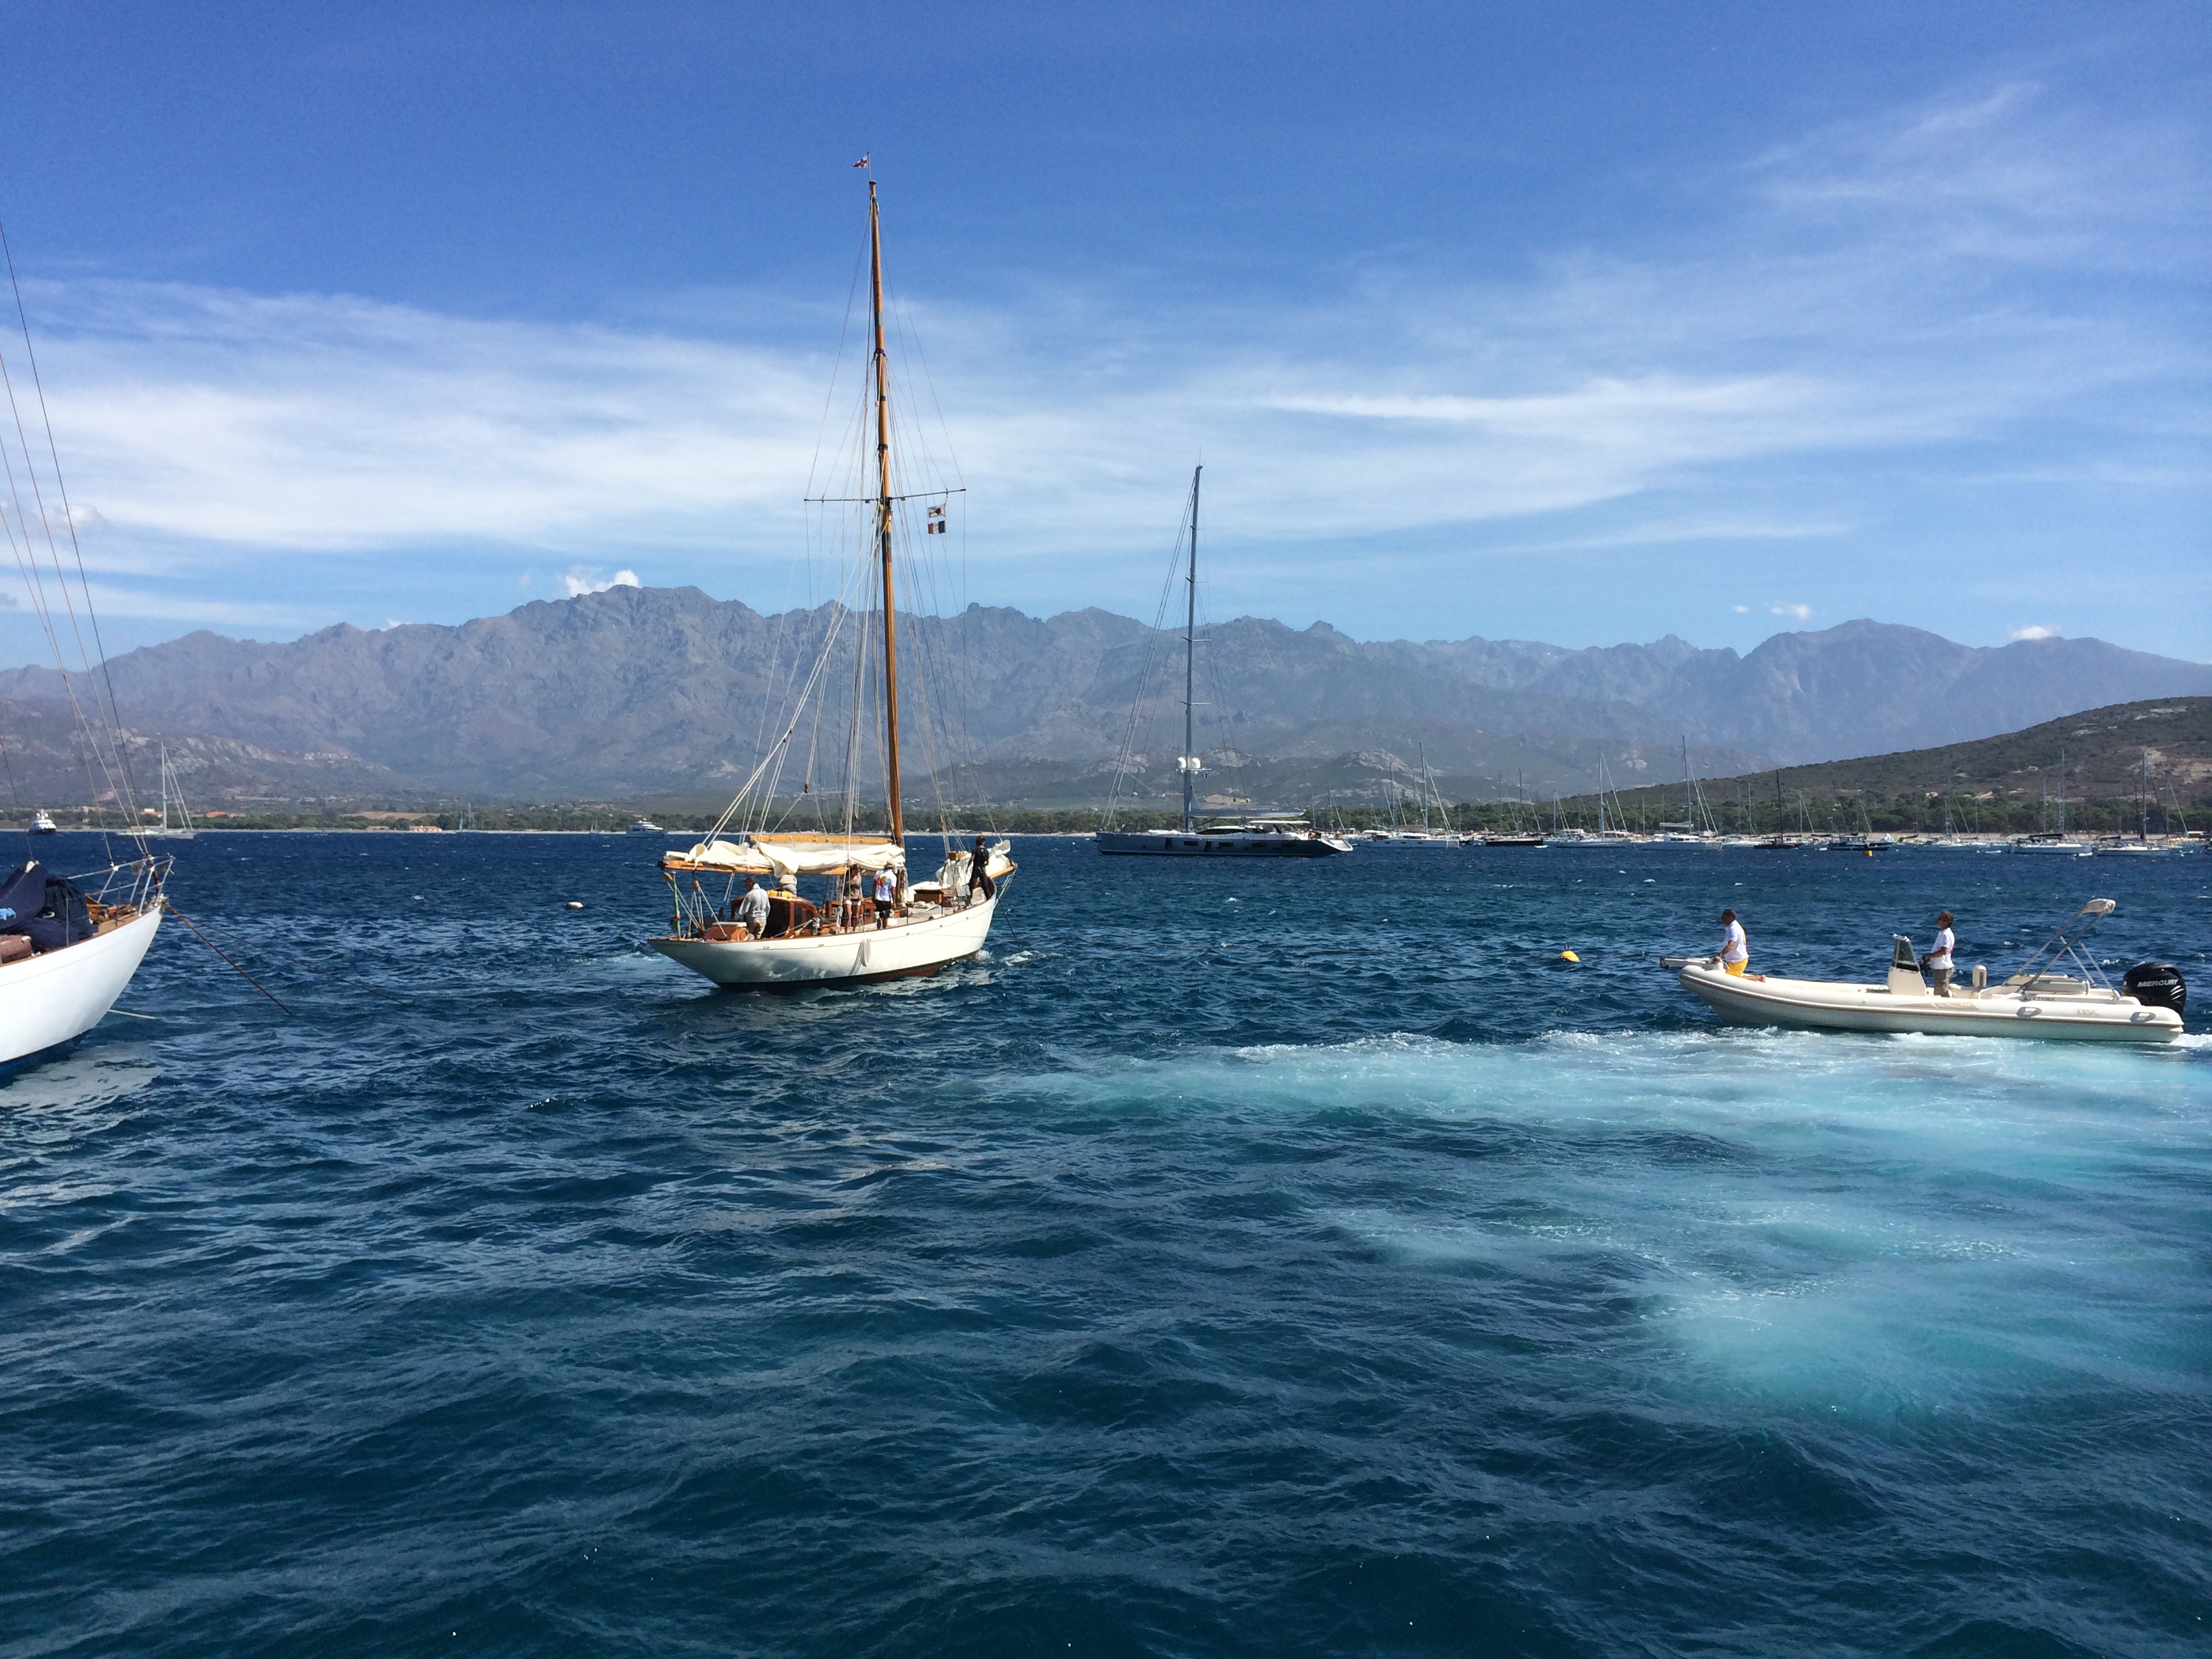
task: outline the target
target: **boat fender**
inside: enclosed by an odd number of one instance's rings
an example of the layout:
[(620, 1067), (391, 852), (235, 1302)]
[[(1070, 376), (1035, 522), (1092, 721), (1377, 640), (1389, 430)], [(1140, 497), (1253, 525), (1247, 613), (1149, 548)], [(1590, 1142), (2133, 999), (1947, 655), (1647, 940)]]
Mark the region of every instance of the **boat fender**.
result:
[(2147, 1007), (2172, 1009), (2178, 1016), (2185, 1013), (2186, 989), (2182, 972), (2173, 964), (2159, 961), (2138, 964), (2128, 969), (2122, 980), (2123, 993)]

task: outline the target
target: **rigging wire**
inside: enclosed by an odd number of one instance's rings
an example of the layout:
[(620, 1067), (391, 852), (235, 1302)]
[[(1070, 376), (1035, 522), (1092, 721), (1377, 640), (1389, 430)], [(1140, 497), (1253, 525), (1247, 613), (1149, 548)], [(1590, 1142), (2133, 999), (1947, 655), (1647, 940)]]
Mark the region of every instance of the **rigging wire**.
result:
[[(83, 768), (92, 811), (102, 799), (115, 799), (142, 859), (151, 857), (138, 831), (135, 795), (121, 743), (119, 714), (67, 492), (17, 275), (3, 224), (0, 240), (53, 476), (76, 567), (86, 615), (82, 623), (54, 532), (16, 389), (15, 376), (0, 351), (0, 383), (4, 385), (14, 429), (15, 447), (0, 441), (14, 512), (7, 537), (57, 665), (72, 714), (79, 763)], [(77, 694), (44, 584), (32, 522), (21, 494), (27, 482), (70, 628), (98, 723), (88, 720)], [(85, 645), (84, 627), (90, 623), (100, 672), (95, 678), (94, 651)], [(105, 796), (91, 773), (94, 763), (108, 781)], [(23, 476), (19, 481), (15, 459), (21, 453)], [(105, 706), (100, 694), (103, 681), (109, 690)]]
[(1155, 682), (1164, 665), (1167, 617), (1190, 528), (1190, 509), (1186, 506), (1176, 532), (1152, 625), (1146, 636), (1137, 687), (1114, 770), (1102, 827), (1112, 828), (1121, 791), (1136, 748), (1139, 728)]

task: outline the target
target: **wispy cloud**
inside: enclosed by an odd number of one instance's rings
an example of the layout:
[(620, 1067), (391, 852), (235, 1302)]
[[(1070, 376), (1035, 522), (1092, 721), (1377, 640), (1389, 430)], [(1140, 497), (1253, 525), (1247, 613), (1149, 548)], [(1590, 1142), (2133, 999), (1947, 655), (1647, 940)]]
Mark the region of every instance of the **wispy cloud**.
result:
[(2040, 641), (2059, 637), (2057, 629), (2043, 625), (2027, 625), (2008, 630), (2008, 639), (2014, 642)]
[[(1832, 505), (1746, 509), (1742, 501), (1775, 463), (1844, 470), (1880, 454), (1939, 471), (1945, 446), (2005, 447), (2027, 422), (2069, 434), (2059, 470), (2177, 466), (2160, 410), (2193, 410), (2208, 372), (2186, 305), (2115, 306), (2040, 278), (2053, 265), (2140, 269), (2164, 260), (2203, 192), (2155, 155), (2156, 134), (2094, 133), (2027, 82), (1988, 87), (1824, 130), (1746, 163), (1734, 203), (1694, 245), (1608, 257), (1571, 253), (1513, 284), (1373, 271), (1329, 303), (1211, 310), (1094, 292), (987, 311), (941, 298), (911, 307), (936, 374), (899, 404), (951, 417), (933, 440), (947, 482), (957, 471), (976, 562), (1051, 568), (1077, 604), (1085, 556), (1152, 545), (1173, 514), (1176, 474), (1203, 454), (1217, 535), (1291, 568), (1345, 538), (1463, 528), (1520, 547), (1637, 550), (1676, 540), (1796, 540), (1841, 529)], [(485, 321), (337, 295), (273, 296), (108, 282), (36, 290), (54, 408), (78, 497), (109, 526), (85, 542), (100, 571), (214, 584), (239, 550), (402, 557), (457, 545), (510, 550), (576, 593), (636, 579), (644, 553), (766, 558), (803, 544), (802, 493), (836, 494), (819, 467), (828, 356), (782, 337), (789, 307), (732, 299), (720, 331)], [(1607, 502), (1620, 509), (1601, 527), (1565, 517)], [(831, 404), (830, 448), (857, 404)], [(1804, 621), (1811, 606), (1793, 600), (1769, 611)]]
[(1814, 613), (1814, 607), (1808, 604), (1799, 602), (1772, 602), (1766, 607), (1769, 614), (1801, 622), (1809, 620)]

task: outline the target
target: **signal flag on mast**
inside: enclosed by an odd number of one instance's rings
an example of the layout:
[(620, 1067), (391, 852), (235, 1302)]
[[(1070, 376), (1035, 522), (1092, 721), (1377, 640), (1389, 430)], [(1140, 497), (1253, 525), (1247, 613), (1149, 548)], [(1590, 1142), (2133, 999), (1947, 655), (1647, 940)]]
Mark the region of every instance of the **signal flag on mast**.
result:
[(939, 505), (928, 507), (926, 533), (932, 534), (947, 533), (947, 527), (945, 506)]

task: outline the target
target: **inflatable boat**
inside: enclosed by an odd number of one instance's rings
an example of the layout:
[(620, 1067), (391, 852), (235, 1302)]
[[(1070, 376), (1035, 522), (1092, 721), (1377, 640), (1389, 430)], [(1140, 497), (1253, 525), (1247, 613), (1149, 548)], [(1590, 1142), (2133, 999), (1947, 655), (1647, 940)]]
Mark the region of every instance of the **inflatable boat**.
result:
[(2186, 990), (2179, 969), (2166, 963), (2146, 963), (2128, 969), (2117, 989), (2079, 946), (2089, 931), (2117, 906), (2111, 899), (2093, 899), (2074, 915), (2008, 979), (1991, 985), (1978, 967), (1968, 983), (1936, 996), (1922, 974), (1910, 938), (1896, 934), (1886, 982), (1879, 985), (1728, 974), (1717, 958), (1664, 957), (1682, 984), (1730, 1024), (1880, 1032), (2165, 1043), (2182, 1036)]

